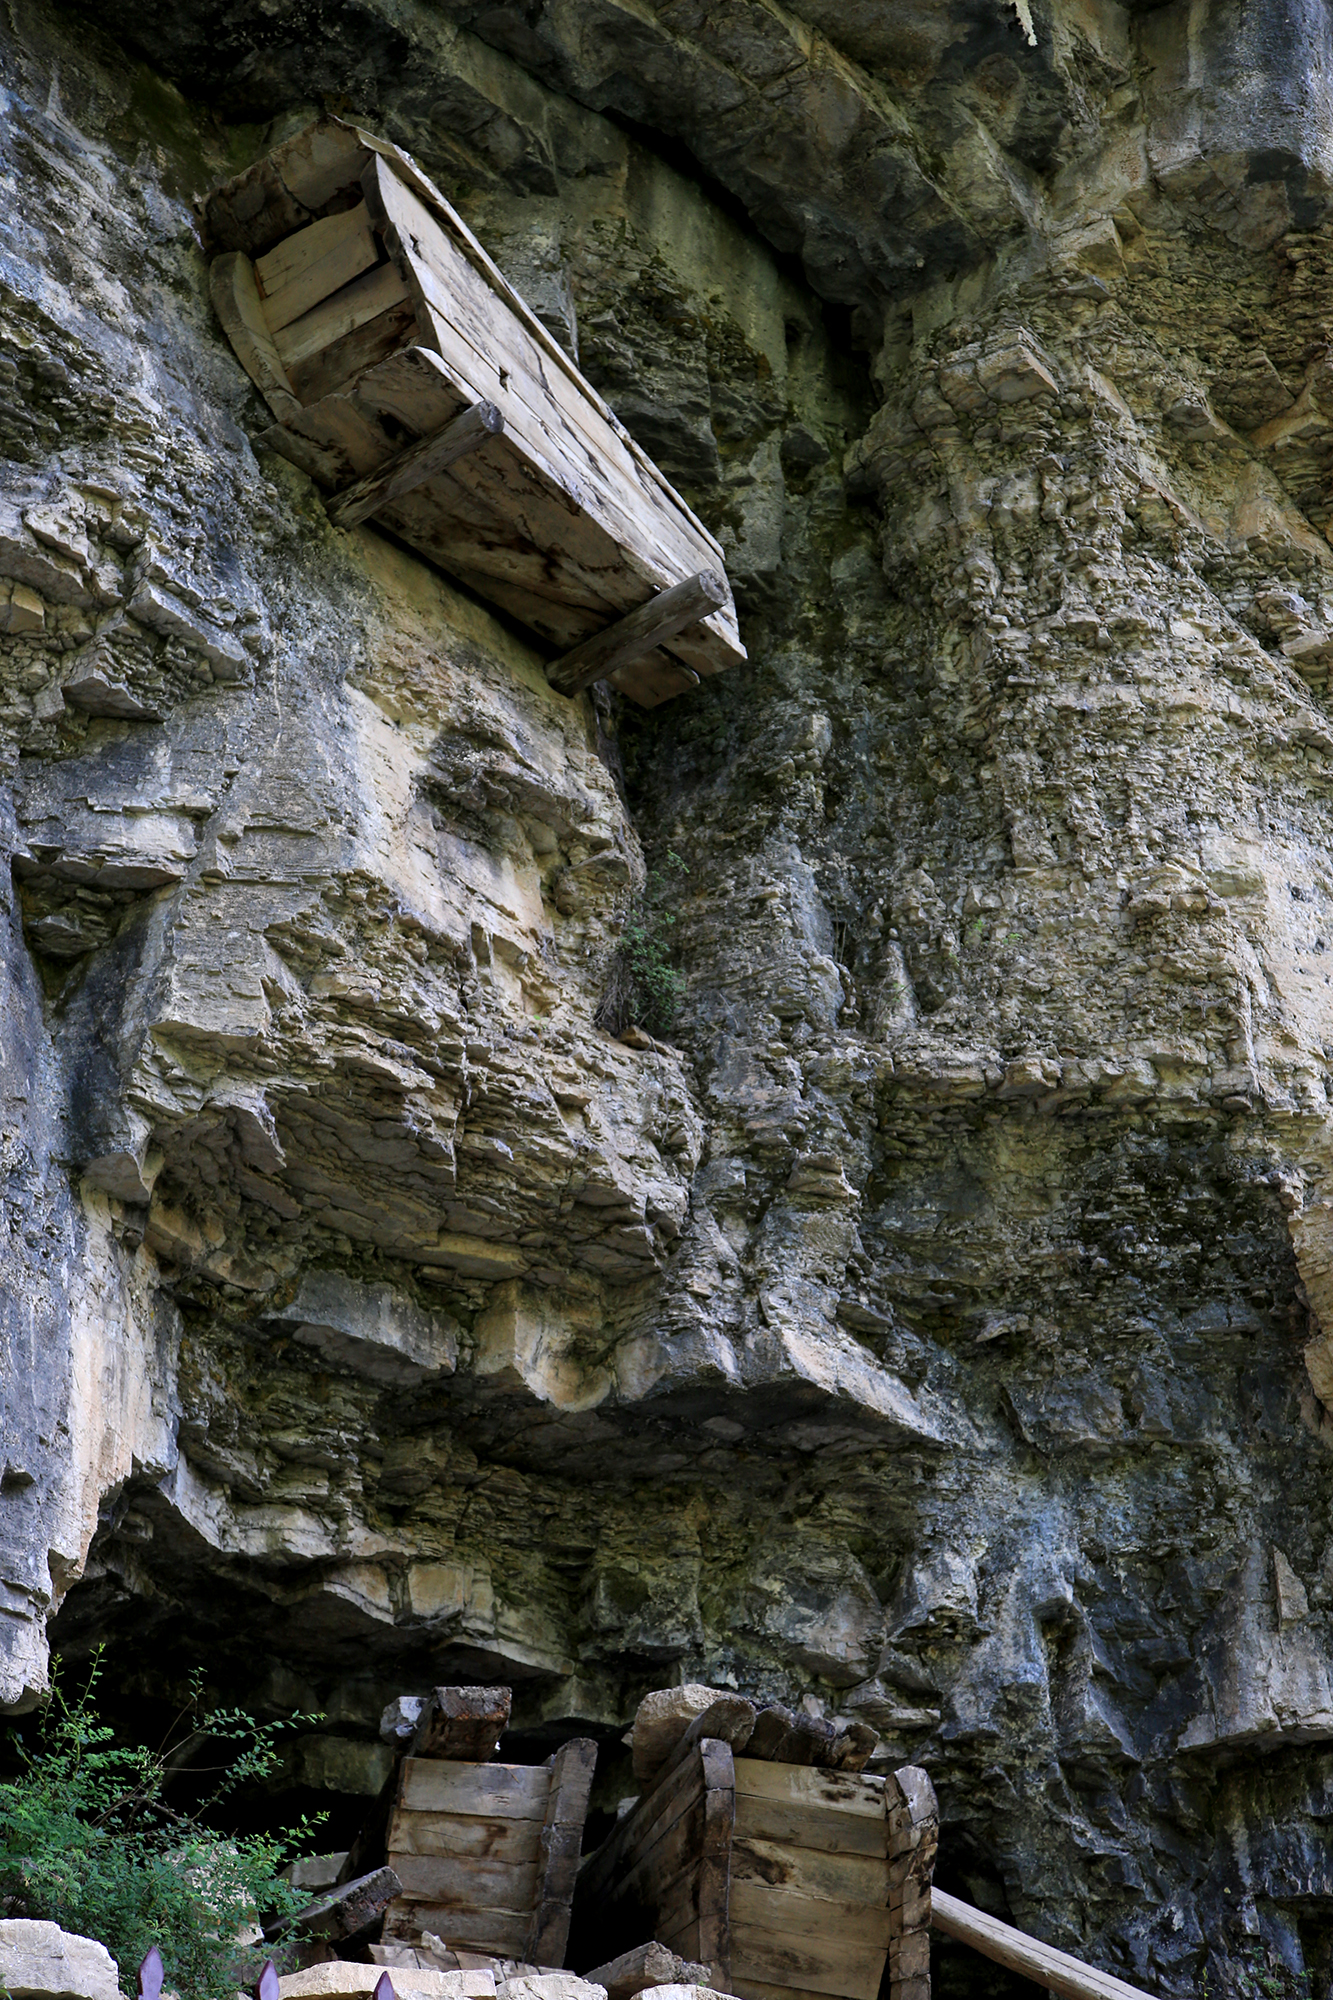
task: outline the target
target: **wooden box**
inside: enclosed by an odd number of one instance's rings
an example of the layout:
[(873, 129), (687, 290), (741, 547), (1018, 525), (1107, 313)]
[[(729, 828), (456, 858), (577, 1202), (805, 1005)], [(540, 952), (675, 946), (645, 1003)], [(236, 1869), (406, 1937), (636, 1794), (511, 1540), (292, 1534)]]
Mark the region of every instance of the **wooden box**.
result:
[(734, 1756), (727, 1743), (707, 1739), (689, 1752), (627, 1815), (584, 1866), (576, 1889), (574, 1963), (592, 1963), (650, 1938), (712, 1967), (714, 1984), (747, 2000), (791, 2000), (791, 1996), (842, 1996), (842, 2000), (876, 2000), (889, 1951), (891, 1918), (885, 1779)]
[[(428, 178), (397, 148), (336, 118), (325, 118), (210, 194), (203, 206), (205, 233), (217, 251), (210, 274), (214, 302), (234, 349), (278, 420), (263, 440), (304, 469), (331, 495), (334, 519), (374, 518), (398, 537), (564, 654), (691, 576), (717, 578), (723, 602), (611, 676), (637, 702), (649, 707), (744, 659), (720, 547), (524, 303)], [(431, 452), (468, 410), (501, 424), (440, 468)]]
[(404, 1758), (386, 1840), (386, 1858), (403, 1888), (386, 1913), (383, 1942), (415, 1944), (426, 1931), (468, 1952), (557, 1967), (563, 1965), (574, 1886), (596, 1750), (591, 1740), (574, 1739), (542, 1766), (460, 1762), (428, 1757)]

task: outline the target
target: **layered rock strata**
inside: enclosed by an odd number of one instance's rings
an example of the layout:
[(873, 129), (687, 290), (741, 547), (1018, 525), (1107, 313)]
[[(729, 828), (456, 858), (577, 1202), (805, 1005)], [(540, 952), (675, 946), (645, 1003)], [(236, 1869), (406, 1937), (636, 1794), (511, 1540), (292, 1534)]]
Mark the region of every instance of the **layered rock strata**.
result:
[[(525, 1739), (602, 1732), (607, 1804), (632, 1781), (612, 1750), (640, 1692), (672, 1675), (866, 1717), (938, 1786), (944, 1885), (1161, 1993), (1328, 1978), (1333, 1228), (1328, 1190), (1332, 600), (1328, 24), (1298, 7), (938, 7), (675, 5), (156, 7), (14, 8), (0, 39), (0, 621), (7, 919), (0, 1061), (6, 1182), (5, 1700), (30, 1702), (45, 1682), (47, 1623), (72, 1654), (105, 1633), (150, 1692), (204, 1658), (227, 1690), (329, 1716), (292, 1750), (291, 1781), (353, 1800), (383, 1781), (378, 1711), (416, 1677), (514, 1679)], [(347, 109), (413, 150), (725, 545), (752, 666), (644, 718), (554, 696), (528, 644), (372, 528), (336, 533), (306, 480), (253, 446), (264, 417), (212, 320), (191, 201), (320, 108)], [(688, 991), (671, 1033), (612, 1038), (595, 1019), (648, 874)]]

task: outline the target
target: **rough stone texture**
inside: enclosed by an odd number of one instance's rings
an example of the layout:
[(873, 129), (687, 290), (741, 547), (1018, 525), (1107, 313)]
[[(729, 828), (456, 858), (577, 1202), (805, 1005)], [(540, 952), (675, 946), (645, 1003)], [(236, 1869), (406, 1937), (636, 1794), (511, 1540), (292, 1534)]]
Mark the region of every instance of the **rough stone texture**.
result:
[[(608, 1807), (629, 1776), (613, 1748), (646, 1687), (699, 1681), (866, 1718), (938, 1787), (942, 1883), (1159, 1993), (1283, 1991), (1333, 1971), (1333, 1194), (1333, 850), (1331, 26), (1317, 6), (733, 0), (318, 0), (109, 0), (83, 11), (15, 2), (0, 28), (0, 808), (9, 855), (0, 1047), (5, 1206), (4, 1699), (31, 1702), (46, 1679), (47, 1626), (72, 1653), (106, 1633), (144, 1686), (168, 1692), (196, 1660), (258, 1706), (323, 1708), (329, 1747), (297, 1746), (302, 1783), (353, 1799), (373, 1784), (384, 1703), (453, 1677), (514, 1680), (528, 1744), (597, 1731)], [(211, 318), (190, 201), (329, 99), (418, 152), (725, 544), (753, 665), (647, 717), (554, 697), (525, 644), (371, 529), (336, 534), (307, 482), (251, 445), (264, 418)], [(689, 991), (672, 1037), (612, 1041), (592, 1025), (631, 896), (671, 851), (688, 863), (672, 935)]]
[(117, 1964), (103, 1945), (94, 1940), (67, 1932), (54, 1923), (19, 1919), (0, 1919), (0, 1983), (13, 2000), (119, 2000)]

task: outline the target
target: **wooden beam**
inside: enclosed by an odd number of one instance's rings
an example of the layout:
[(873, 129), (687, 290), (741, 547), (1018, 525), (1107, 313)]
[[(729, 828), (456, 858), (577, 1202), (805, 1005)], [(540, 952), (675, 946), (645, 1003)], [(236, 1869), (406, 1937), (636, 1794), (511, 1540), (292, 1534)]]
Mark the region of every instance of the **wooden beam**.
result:
[(731, 1858), (735, 1816), (735, 1780), (733, 1752), (728, 1742), (706, 1738), (700, 1745), (704, 1785), (704, 1823), (698, 1877), (697, 1957), (712, 1966), (721, 1987), (725, 1990), (730, 1981), (732, 1947), (730, 1925)]
[(932, 1890), (931, 1926), (949, 1937), (969, 1945), (1006, 1968), (1028, 1978), (1067, 2000), (1147, 2000), (1144, 1991), (1035, 1939), (945, 1892)]
[(754, 1725), (755, 1711), (753, 1704), (741, 1696), (720, 1696), (687, 1725), (656, 1776), (646, 1788), (644, 1796), (648, 1797), (671, 1776), (692, 1751), (706, 1740), (715, 1739), (725, 1743), (736, 1755), (744, 1751)]
[[(512, 1691), (507, 1687), (436, 1687), (425, 1704), (407, 1755), (417, 1758), (431, 1758), (480, 1763), (491, 1761), (511, 1715)], [(422, 444), (439, 446), (449, 433), (479, 414), (470, 409), (449, 429), (410, 448), (410, 453), (420, 453)], [(393, 462), (357, 484), (363, 487), (392, 474)], [(383, 498), (386, 502), (407, 487), (395, 486), (392, 475)], [(330, 511), (341, 503), (333, 502)], [(482, 435), (487, 434), (483, 420)]]
[(334, 1941), (348, 1939), (364, 1929), (381, 1914), (400, 1892), (402, 1885), (394, 1869), (385, 1866), (335, 1889), (294, 1914), (277, 1919), (264, 1928), (264, 1937), (271, 1942), (295, 1930), (304, 1938), (317, 1937)]
[(730, 600), (725, 580), (712, 571), (700, 571), (669, 588), (547, 666), (547, 679), (556, 691), (571, 697), (649, 652), (691, 624), (714, 613)]
[(469, 407), (444, 429), (415, 441), (378, 469), (355, 482), (326, 503), (329, 516), (337, 526), (350, 529), (503, 432), (504, 418), (494, 404), (483, 401)]
[(564, 1963), (570, 1924), (572, 1900), (580, 1860), (582, 1840), (598, 1747), (592, 1739), (575, 1739), (565, 1742), (549, 1761), (550, 1787), (541, 1843), (542, 1859), (525, 1954), (529, 1963), (559, 1967)]

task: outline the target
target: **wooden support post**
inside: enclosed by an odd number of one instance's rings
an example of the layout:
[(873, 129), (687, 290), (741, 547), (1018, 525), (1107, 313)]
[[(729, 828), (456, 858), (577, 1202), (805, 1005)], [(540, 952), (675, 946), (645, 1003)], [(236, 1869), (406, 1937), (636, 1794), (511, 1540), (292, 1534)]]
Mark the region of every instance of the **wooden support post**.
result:
[(540, 1843), (537, 1888), (525, 1957), (530, 1964), (562, 1967), (568, 1941), (573, 1893), (580, 1862), (583, 1831), (598, 1748), (592, 1739), (575, 1739), (566, 1742), (549, 1761), (550, 1788)]
[(1008, 1969), (1018, 1973), (1066, 2000), (1147, 2000), (1143, 1990), (1032, 1937), (953, 1896), (937, 1890), (933, 1893), (931, 1923), (943, 1934), (972, 1947)]
[(504, 418), (494, 404), (482, 400), (466, 409), (445, 428), (415, 441), (373, 472), (351, 484), (327, 502), (327, 511), (336, 526), (350, 529), (504, 431)]
[(698, 1881), (698, 1925), (696, 1950), (700, 1961), (712, 1965), (714, 1978), (724, 1990), (731, 1978), (730, 1898), (732, 1855), (735, 1821), (735, 1775), (733, 1751), (727, 1742), (706, 1738), (700, 1745), (704, 1785), (704, 1819)]
[(579, 645), (548, 666), (547, 679), (556, 691), (571, 697), (652, 650), (691, 624), (714, 613), (730, 600), (725, 580), (711, 571), (701, 571), (653, 597), (645, 604)]
[(890, 2000), (930, 2000), (931, 1991), (929, 1938), (932, 1903), (932, 1880), (938, 1841), (938, 1804), (930, 1779), (921, 1767), (906, 1766), (885, 1778), (890, 1925), (889, 1960)]
[(407, 1755), (418, 1758), (432, 1758), (485, 1763), (494, 1756), (499, 1739), (510, 1720), (512, 1693), (509, 1687), (436, 1687), (425, 1704)]

